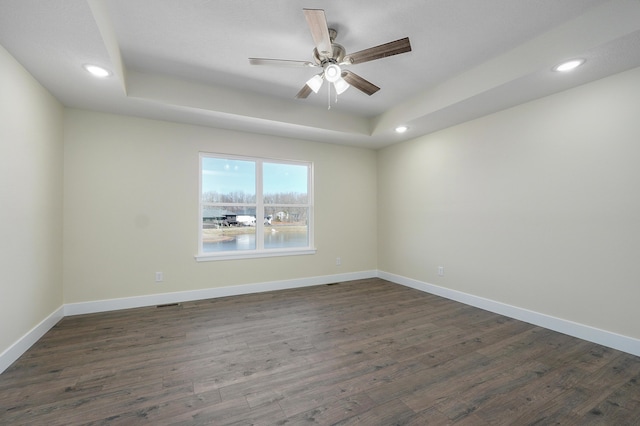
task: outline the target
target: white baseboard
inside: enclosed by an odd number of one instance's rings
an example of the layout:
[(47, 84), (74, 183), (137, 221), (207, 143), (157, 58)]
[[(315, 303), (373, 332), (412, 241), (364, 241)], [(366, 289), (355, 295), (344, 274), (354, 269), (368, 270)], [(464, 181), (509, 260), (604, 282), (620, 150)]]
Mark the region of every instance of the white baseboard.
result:
[(378, 277), (402, 285), (469, 305), (552, 330), (618, 350), (635, 355), (640, 357), (640, 340), (567, 320), (562, 319), (473, 295), (382, 271), (378, 271)]
[(56, 310), (16, 342), (0, 354), (0, 374), (4, 371), (59, 321), (65, 316), (68, 316), (174, 303), (297, 288), (379, 277), (388, 281), (453, 300), (579, 338), (635, 355), (640, 357), (640, 340), (521, 308), (499, 302), (382, 271), (371, 270), (358, 272), (251, 284), (132, 297), (66, 304)]
[(62, 306), (55, 311), (43, 320), (12, 345), (0, 354), (0, 374), (4, 371), (23, 354), (47, 332), (61, 320), (64, 316), (64, 306)]
[(5, 370), (23, 354), (61, 319), (66, 316), (94, 313), (149, 306), (231, 296), (328, 284), (377, 277), (377, 270), (357, 272), (260, 283), (169, 293), (95, 301), (66, 304), (60, 307), (11, 346), (0, 354), (0, 374)]
[(68, 316), (117, 310), (174, 303), (256, 293), (312, 286), (377, 277), (377, 270), (356, 272), (279, 281), (277, 281), (214, 288), (138, 296), (132, 297), (66, 304), (64, 308), (64, 315)]

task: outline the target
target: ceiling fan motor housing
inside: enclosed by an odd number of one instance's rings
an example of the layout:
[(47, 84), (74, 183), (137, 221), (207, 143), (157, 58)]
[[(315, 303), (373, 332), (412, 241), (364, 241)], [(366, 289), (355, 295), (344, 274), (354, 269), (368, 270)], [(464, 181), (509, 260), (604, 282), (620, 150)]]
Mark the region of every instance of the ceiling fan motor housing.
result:
[(323, 66), (328, 63), (332, 63), (337, 64), (342, 63), (346, 54), (346, 50), (343, 46), (339, 44), (334, 42), (337, 32), (335, 29), (330, 28), (329, 33), (331, 42), (332, 50), (331, 54), (329, 55), (320, 54), (317, 48), (314, 48), (313, 52), (313, 56), (314, 60), (318, 65)]

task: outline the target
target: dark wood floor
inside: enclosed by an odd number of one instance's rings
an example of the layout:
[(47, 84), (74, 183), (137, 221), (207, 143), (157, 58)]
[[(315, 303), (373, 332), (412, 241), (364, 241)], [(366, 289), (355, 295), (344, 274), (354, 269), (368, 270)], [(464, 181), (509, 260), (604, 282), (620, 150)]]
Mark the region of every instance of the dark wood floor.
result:
[(150, 424), (281, 425), (331, 424), (350, 425), (424, 425), (577, 424), (640, 425), (640, 358), (381, 280), (373, 279), (331, 285), (186, 303), (176, 306), (146, 308), (65, 318), (0, 376), (0, 425)]

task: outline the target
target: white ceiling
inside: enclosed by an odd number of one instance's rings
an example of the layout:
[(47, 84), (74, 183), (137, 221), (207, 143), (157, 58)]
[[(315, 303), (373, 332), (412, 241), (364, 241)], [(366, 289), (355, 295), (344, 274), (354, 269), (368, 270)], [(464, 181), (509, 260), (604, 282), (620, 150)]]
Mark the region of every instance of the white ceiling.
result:
[[(640, 66), (640, 0), (419, 0), (394, 2), (373, 0), (0, 0), (0, 45), (4, 46), (25, 68), (66, 106), (362, 147), (380, 148), (616, 73)], [(326, 88), (302, 101), (293, 97), (317, 69), (251, 66), (248, 57), (311, 60), (313, 43), (302, 8), (324, 8), (329, 25), (338, 30), (337, 41), (350, 53), (405, 37), (411, 40), (412, 52), (348, 67), (382, 89), (370, 97), (353, 88), (333, 100), (329, 111)], [(570, 75), (550, 71), (562, 60), (580, 57), (588, 61)], [(89, 76), (81, 66), (87, 62), (103, 66), (114, 74), (103, 81)], [(403, 136), (392, 131), (400, 123), (411, 127)]]

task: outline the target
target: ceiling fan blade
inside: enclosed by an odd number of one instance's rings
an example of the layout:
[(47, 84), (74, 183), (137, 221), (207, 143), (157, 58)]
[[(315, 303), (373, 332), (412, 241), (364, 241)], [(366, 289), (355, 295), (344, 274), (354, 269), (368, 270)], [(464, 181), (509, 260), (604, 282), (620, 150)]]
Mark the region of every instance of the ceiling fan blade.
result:
[(363, 50), (346, 56), (344, 62), (345, 63), (356, 64), (387, 57), (411, 51), (411, 45), (408, 37)]
[(306, 83), (298, 93), (297, 92), (296, 98), (299, 99), (306, 99), (312, 91), (312, 90)]
[(320, 56), (330, 56), (333, 50), (332, 46), (325, 14), (324, 10), (320, 9), (303, 9), (304, 14), (311, 32), (316, 48)]
[(342, 71), (342, 78), (348, 83), (352, 86), (366, 94), (370, 96), (377, 92), (380, 88), (367, 80), (354, 73), (350, 71)]
[(270, 66), (291, 67), (316, 67), (317, 65), (311, 62), (307, 61), (286, 60), (278, 59), (256, 58), (249, 58), (250, 64), (255, 65), (266, 65)]

